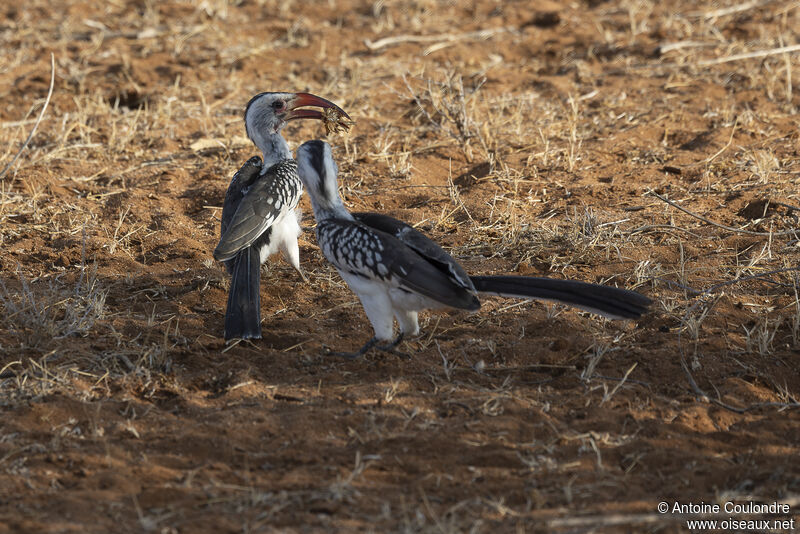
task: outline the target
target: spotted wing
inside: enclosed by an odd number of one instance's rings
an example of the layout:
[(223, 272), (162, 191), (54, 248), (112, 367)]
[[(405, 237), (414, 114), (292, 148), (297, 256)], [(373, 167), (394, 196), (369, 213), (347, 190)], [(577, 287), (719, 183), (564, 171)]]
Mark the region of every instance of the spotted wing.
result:
[(317, 224), (317, 235), (319, 244), (326, 258), (340, 270), (365, 278), (397, 283), (399, 287), (419, 294), (451, 307), (476, 311), (480, 306), (479, 302), (469, 289), (458, 283), (446, 272), (391, 234), (359, 222), (340, 219), (327, 219)]
[(262, 159), (258, 156), (254, 156), (247, 161), (233, 177), (226, 192), (222, 211), (220, 236), (224, 235), (231, 222), (236, 211), (242, 199), (242, 191), (251, 185), (254, 180), (258, 177), (262, 167)]
[(458, 284), (474, 293), (475, 289), (469, 276), (458, 262), (435, 242), (411, 226), (404, 222), (389, 216), (376, 213), (351, 213), (355, 219), (368, 227), (384, 232), (393, 236), (413, 250), (418, 254), (453, 278)]
[(241, 196), (214, 252), (214, 257), (221, 261), (230, 259), (239, 251), (249, 246), (271, 226), (276, 220), (296, 207), (302, 192), (302, 185), (298, 177), (296, 161), (288, 159), (280, 162), (263, 172), (249, 186), (241, 188)]

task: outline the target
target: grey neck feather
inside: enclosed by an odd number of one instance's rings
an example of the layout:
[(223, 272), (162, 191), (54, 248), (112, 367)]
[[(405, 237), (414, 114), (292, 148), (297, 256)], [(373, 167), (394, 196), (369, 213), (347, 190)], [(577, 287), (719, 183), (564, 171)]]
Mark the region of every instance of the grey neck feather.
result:
[(338, 193), (337, 184), (336, 180), (325, 179), (314, 185), (322, 185), (322, 191), (311, 191), (310, 186), (308, 190), (315, 218), (318, 222), (332, 218), (350, 220), (355, 220), (343, 203), (341, 198)]
[(292, 154), (286, 141), (279, 132), (264, 133), (257, 130), (253, 134), (253, 141), (262, 152), (264, 160), (262, 170), (265, 171), (280, 161), (287, 159), (292, 159)]

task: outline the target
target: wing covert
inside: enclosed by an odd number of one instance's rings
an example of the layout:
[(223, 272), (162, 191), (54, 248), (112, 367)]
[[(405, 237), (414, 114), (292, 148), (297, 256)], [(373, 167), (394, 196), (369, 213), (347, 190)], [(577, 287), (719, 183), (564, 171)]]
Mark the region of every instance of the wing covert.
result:
[(231, 205), (235, 205), (235, 210), (226, 227), (214, 252), (214, 257), (221, 261), (232, 258), (238, 251), (250, 245), (272, 225), (282, 214), (295, 208), (302, 193), (302, 187), (296, 172), (296, 163), (292, 160), (285, 160), (275, 165), (259, 176), (248, 187), (242, 186), (240, 200), (236, 202), (232, 201)]
[(221, 218), (221, 228), (220, 235), (224, 234), (230, 223), (242, 198), (242, 190), (250, 185), (258, 176), (262, 168), (262, 159), (258, 156), (254, 156), (244, 163), (240, 169), (234, 174), (226, 191)]
[(389, 234), (403, 243), (453, 278), (458, 284), (471, 291), (476, 291), (469, 276), (458, 262), (435, 242), (411, 226), (404, 222), (389, 216), (375, 213), (351, 213), (356, 220), (369, 227)]
[(399, 285), (450, 307), (474, 310), (479, 308), (479, 302), (469, 289), (458, 283), (446, 272), (439, 268), (425, 257), (391, 234), (368, 226), (359, 222), (340, 219), (329, 219), (317, 224), (318, 240), (326, 256), (336, 267), (354, 274), (369, 278), (395, 279)]

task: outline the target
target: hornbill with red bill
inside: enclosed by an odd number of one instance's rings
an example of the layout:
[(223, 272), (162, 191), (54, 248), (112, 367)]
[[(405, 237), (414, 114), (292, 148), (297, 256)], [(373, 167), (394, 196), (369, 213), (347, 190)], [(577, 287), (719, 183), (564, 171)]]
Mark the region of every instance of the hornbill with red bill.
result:
[(297, 172), (297, 166), (287, 143), (280, 132), (289, 120), (308, 118), (322, 120), (327, 124), (328, 115), (318, 110), (302, 108), (300, 106), (316, 106), (333, 111), (335, 116), (349, 117), (342, 109), (326, 99), (307, 93), (264, 92), (254, 96), (247, 104), (244, 119), (247, 135), (262, 152), (263, 159), (257, 156), (249, 159), (232, 178), (225, 196), (221, 219), (221, 238), (213, 253), (215, 259), (223, 262), (232, 277), (227, 302), (224, 327), (225, 340), (261, 338), (260, 313), (260, 266), (273, 254), (281, 252), (289, 263), (304, 277), (300, 268), (297, 238), (300, 233), (298, 203), (303, 191)]
[[(427, 309), (453, 308), (474, 311), (480, 308), (477, 292), (515, 298), (531, 298), (552, 301), (572, 306), (614, 319), (630, 319), (640, 317), (652, 302), (649, 298), (634, 291), (578, 281), (519, 276), (471, 276), (441, 247), (408, 224), (388, 216), (374, 213), (350, 213), (344, 206), (337, 188), (337, 169), (329, 144), (316, 140), (304, 143), (297, 150), (298, 174), (310, 197), (316, 221), (317, 241), (326, 259), (331, 262), (354, 293), (358, 296), (374, 330), (374, 336), (358, 351), (338, 355), (355, 358), (361, 356), (374, 346), (382, 350), (390, 350), (402, 340), (404, 335), (414, 336), (419, 333), (418, 312)], [(394, 319), (399, 323), (399, 334), (393, 341)]]

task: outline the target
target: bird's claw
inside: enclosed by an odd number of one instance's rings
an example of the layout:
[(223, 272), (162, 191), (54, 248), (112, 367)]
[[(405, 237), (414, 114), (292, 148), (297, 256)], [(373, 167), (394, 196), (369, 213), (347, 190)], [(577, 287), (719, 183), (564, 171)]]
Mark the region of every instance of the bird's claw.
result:
[(307, 284), (309, 283), (309, 280), (302, 269), (297, 269), (297, 271), (299, 274), (303, 282)]
[(401, 332), (397, 338), (384, 345), (379, 345), (377, 344), (379, 340), (375, 337), (371, 338), (368, 342), (357, 351), (353, 352), (341, 352), (331, 351), (328, 347), (323, 347), (323, 356), (333, 356), (353, 360), (358, 359), (365, 355), (373, 347), (382, 351), (390, 353), (405, 359), (411, 359), (410, 355), (394, 350), (394, 349), (402, 340), (404, 336)]

